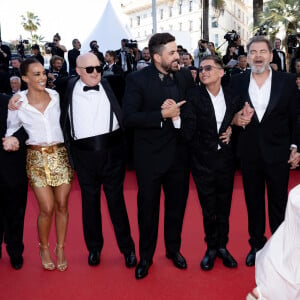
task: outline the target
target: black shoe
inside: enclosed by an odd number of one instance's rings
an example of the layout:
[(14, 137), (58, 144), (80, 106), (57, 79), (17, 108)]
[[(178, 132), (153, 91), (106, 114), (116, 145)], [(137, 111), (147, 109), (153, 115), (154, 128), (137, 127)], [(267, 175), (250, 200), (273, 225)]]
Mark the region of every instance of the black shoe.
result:
[(251, 249), (246, 258), (246, 264), (249, 268), (250, 267), (255, 265), (255, 262), (256, 252), (260, 250), (257, 248), (251, 248)]
[(130, 268), (135, 266), (137, 265), (137, 261), (135, 252), (133, 251), (129, 252), (131, 253), (125, 254), (124, 253), (125, 263), (126, 267)]
[(148, 271), (149, 269), (152, 264), (152, 259), (151, 261), (143, 259), (141, 259), (135, 270), (135, 275), (136, 279), (141, 279), (147, 276), (148, 275)]
[(236, 261), (229, 252), (226, 248), (219, 248), (217, 251), (217, 256), (223, 260), (223, 265), (229, 268), (235, 268), (237, 267), (237, 263)]
[(209, 270), (211, 270), (214, 266), (214, 262), (216, 258), (217, 252), (217, 250), (215, 249), (208, 249), (205, 254), (205, 255), (200, 264), (201, 268), (206, 271)]
[(22, 268), (23, 264), (23, 259), (22, 255), (18, 256), (12, 257), (10, 259), (11, 266), (16, 270), (18, 270)]
[(178, 268), (181, 269), (185, 269), (187, 268), (187, 264), (185, 259), (179, 251), (174, 253), (167, 253), (166, 256), (167, 258), (172, 260), (174, 265)]
[(89, 252), (88, 260), (88, 264), (91, 266), (96, 266), (100, 264), (100, 251), (96, 250), (92, 251)]

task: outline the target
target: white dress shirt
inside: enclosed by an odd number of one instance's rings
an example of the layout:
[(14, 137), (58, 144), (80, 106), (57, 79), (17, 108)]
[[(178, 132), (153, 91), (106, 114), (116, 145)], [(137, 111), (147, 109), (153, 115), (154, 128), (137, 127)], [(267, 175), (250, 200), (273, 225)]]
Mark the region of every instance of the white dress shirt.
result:
[(5, 136), (10, 136), (22, 126), (24, 127), (29, 137), (26, 142), (27, 145), (32, 145), (47, 146), (65, 142), (64, 141), (63, 134), (60, 125), (60, 104), (58, 92), (50, 89), (46, 89), (51, 99), (48, 105), (43, 113), (28, 103), (27, 94), (28, 90), (18, 93), (22, 96), (19, 101), (23, 103), (22, 104), (19, 110), (12, 111), (8, 110), (7, 127), (7, 131)]
[(254, 78), (252, 72), (250, 78), (249, 90), (249, 94), (251, 101), (253, 105), (259, 121), (261, 122), (262, 119), (268, 105), (270, 98), (271, 88), (272, 72), (271, 68), (269, 68), (270, 72), (268, 77), (261, 87), (258, 86)]
[(284, 56), (282, 51), (276, 49), (278, 55), (281, 61), (281, 69), (284, 70)]
[(226, 110), (226, 104), (224, 95), (222, 87), (221, 86), (219, 93), (215, 96), (212, 94), (207, 90), (211, 99), (214, 109), (216, 121), (217, 123), (217, 129), (219, 133), (220, 128), (224, 118)]
[[(78, 80), (74, 87), (72, 100), (73, 99), (72, 105), (73, 109), (73, 121), (75, 137), (72, 138), (76, 139), (80, 139), (99, 135), (104, 134), (109, 132), (110, 122), (110, 114), (111, 106), (110, 102), (102, 85), (99, 82), (99, 91), (93, 90), (83, 91), (83, 87), (86, 85), (80, 80)], [(113, 125), (112, 132), (120, 128), (118, 121), (114, 113), (113, 114)]]
[[(223, 122), (226, 110), (226, 104), (224, 95), (222, 87), (220, 87), (220, 91), (219, 92), (215, 97), (212, 93), (211, 94), (207, 88), (207, 91), (211, 99), (214, 109), (218, 134), (222, 123)], [(218, 145), (218, 149), (220, 149), (221, 148), (219, 144)]]

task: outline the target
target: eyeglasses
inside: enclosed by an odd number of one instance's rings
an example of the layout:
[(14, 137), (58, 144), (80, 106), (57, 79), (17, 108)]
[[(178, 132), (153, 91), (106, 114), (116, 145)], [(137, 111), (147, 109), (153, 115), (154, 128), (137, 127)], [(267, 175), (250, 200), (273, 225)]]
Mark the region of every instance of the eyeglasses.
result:
[(217, 67), (209, 65), (206, 66), (202, 66), (204, 67), (200, 66), (199, 69), (199, 73), (202, 73), (203, 71), (210, 72), (213, 68), (221, 70), (219, 69), (223, 69), (221, 67)]
[(84, 69), (85, 69), (88, 74), (90, 74), (94, 72), (94, 69), (96, 69), (97, 73), (101, 73), (102, 69), (102, 66), (89, 66), (87, 67), (78, 67)]

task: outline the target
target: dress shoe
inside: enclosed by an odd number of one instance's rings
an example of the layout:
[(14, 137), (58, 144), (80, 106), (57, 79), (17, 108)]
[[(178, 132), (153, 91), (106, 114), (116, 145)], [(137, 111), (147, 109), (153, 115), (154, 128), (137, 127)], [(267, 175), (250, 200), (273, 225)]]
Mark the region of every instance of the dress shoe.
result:
[(167, 258), (172, 260), (174, 265), (178, 268), (181, 269), (185, 269), (187, 268), (187, 264), (185, 259), (179, 251), (178, 252), (172, 253), (167, 253), (166, 256)]
[(208, 249), (205, 254), (205, 255), (200, 264), (201, 268), (206, 271), (211, 270), (213, 268), (215, 259), (216, 259), (217, 251), (216, 249)]
[(246, 258), (246, 264), (248, 267), (256, 265), (255, 264), (255, 262), (256, 252), (260, 250), (257, 248), (251, 248), (251, 249)]
[(133, 251), (129, 252), (128, 254), (124, 254), (125, 262), (126, 267), (129, 268), (133, 267), (137, 265), (137, 261), (135, 252)]
[(18, 256), (12, 257), (10, 259), (11, 266), (16, 270), (18, 270), (22, 268), (23, 264), (23, 259), (22, 255)]
[(236, 261), (229, 252), (226, 248), (219, 248), (217, 251), (217, 256), (223, 260), (223, 265), (229, 268), (235, 268), (237, 267), (237, 263)]
[(96, 250), (92, 251), (89, 252), (88, 260), (88, 264), (91, 266), (96, 266), (100, 264), (100, 251)]
[(143, 259), (141, 259), (137, 266), (135, 270), (135, 275), (136, 279), (141, 279), (147, 276), (148, 275), (148, 271), (150, 267), (152, 264), (152, 259), (151, 261)]

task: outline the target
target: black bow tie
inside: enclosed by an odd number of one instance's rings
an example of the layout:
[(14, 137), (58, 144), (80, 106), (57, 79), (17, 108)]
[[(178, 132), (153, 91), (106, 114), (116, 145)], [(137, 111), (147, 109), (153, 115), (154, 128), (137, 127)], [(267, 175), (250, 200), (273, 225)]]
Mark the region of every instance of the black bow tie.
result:
[(99, 85), (94, 85), (96, 86), (85, 86), (83, 87), (83, 91), (85, 91), (85, 92), (90, 90), (94, 90), (99, 91)]

